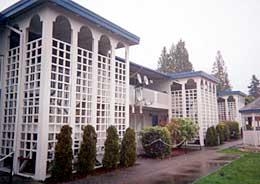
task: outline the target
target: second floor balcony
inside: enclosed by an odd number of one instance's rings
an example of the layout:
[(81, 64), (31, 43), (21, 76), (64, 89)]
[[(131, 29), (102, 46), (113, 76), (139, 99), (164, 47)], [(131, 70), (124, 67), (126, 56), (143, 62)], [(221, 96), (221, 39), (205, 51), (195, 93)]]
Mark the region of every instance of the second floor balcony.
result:
[(135, 86), (131, 85), (130, 86), (130, 96), (129, 94), (130, 101), (130, 105), (140, 105), (140, 104), (144, 107), (156, 108), (161, 109), (168, 109), (170, 106), (170, 95), (165, 92), (158, 91), (142, 87), (136, 88)]

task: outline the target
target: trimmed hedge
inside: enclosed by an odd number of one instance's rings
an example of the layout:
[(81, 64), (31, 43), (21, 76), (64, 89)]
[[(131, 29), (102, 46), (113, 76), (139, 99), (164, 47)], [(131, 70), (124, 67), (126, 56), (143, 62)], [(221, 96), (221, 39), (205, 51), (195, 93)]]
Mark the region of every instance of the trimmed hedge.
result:
[[(141, 133), (141, 139), (142, 145), (145, 151), (146, 155), (153, 158), (158, 158), (156, 157), (163, 158), (171, 154), (171, 138), (170, 133), (166, 127), (162, 127), (156, 126), (154, 127), (148, 127), (144, 129)], [(157, 140), (161, 139), (160, 140), (162, 141), (155, 141)]]
[(117, 131), (117, 130), (114, 126), (110, 126), (107, 130), (107, 135), (106, 140), (104, 146), (105, 144), (105, 151), (104, 156), (102, 162), (104, 168), (116, 168), (120, 158), (120, 152), (119, 137)]
[(239, 139), (240, 137), (239, 123), (234, 121), (225, 121), (224, 123), (228, 126), (230, 133), (230, 139)]
[(224, 143), (225, 139), (225, 128), (226, 128), (224, 124), (218, 124), (216, 127), (217, 134), (219, 137), (219, 143), (222, 144)]
[(136, 160), (136, 146), (135, 131), (131, 128), (127, 128), (127, 129), (124, 135), (121, 146), (120, 157), (120, 164), (125, 167), (133, 166)]
[(206, 135), (206, 146), (217, 146), (218, 144), (218, 137), (217, 132), (214, 126), (211, 127), (210, 126), (207, 130)]
[(222, 122), (220, 123), (216, 126), (221, 126), (222, 129), (224, 134), (224, 141), (229, 141), (230, 139), (230, 132), (229, 127), (226, 123)]
[(52, 173), (51, 173), (53, 180), (58, 181), (64, 181), (69, 180), (72, 176), (72, 160), (73, 156), (72, 151), (72, 140), (71, 136), (72, 132), (72, 128), (70, 126), (66, 125), (63, 125), (60, 132), (57, 136), (57, 143), (55, 147), (55, 153), (54, 164), (52, 169)]
[(78, 157), (78, 164), (77, 171), (81, 174), (86, 174), (94, 169), (96, 160), (96, 151), (97, 135), (93, 126), (89, 125), (86, 125), (84, 129), (83, 140), (80, 147), (80, 151)]

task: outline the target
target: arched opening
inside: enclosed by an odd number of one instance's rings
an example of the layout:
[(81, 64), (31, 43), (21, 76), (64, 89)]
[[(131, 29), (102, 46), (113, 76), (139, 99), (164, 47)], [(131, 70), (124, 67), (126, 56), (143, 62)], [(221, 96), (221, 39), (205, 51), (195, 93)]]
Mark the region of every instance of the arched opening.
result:
[(80, 32), (78, 34), (78, 47), (91, 51), (92, 51), (93, 44), (93, 40), (92, 33), (88, 27), (84, 26), (82, 28), (81, 26)]
[(225, 103), (225, 99), (224, 99), (220, 97), (217, 99), (218, 104), (219, 103)]
[(173, 82), (171, 86), (171, 91), (183, 90), (182, 89), (182, 85), (178, 83), (174, 82)]
[[(20, 35), (17, 33), (11, 30), (9, 40), (9, 48), (11, 49), (19, 46), (20, 44)], [(19, 30), (19, 26), (18, 25), (14, 25), (13, 27), (18, 30)]]
[(71, 43), (71, 32), (72, 32), (70, 23), (66, 17), (62, 16), (58, 16), (53, 24), (53, 38), (69, 43)]
[(108, 56), (109, 58), (111, 51), (111, 45), (110, 41), (108, 37), (104, 35), (102, 35), (99, 41), (98, 46), (98, 54), (105, 56)]
[(229, 102), (235, 102), (235, 100), (233, 96), (229, 96), (227, 100)]
[(126, 55), (125, 50), (126, 52), (125, 45), (123, 43), (119, 42), (117, 45), (115, 52), (115, 54), (117, 57), (125, 59), (126, 57)]
[(186, 83), (185, 85), (185, 89), (196, 89), (196, 85), (197, 86), (195, 81), (193, 79), (189, 79)]
[(30, 25), (28, 29), (28, 42), (38, 39), (42, 37), (42, 21), (41, 23), (39, 15), (35, 15), (35, 17), (34, 15), (30, 22)]

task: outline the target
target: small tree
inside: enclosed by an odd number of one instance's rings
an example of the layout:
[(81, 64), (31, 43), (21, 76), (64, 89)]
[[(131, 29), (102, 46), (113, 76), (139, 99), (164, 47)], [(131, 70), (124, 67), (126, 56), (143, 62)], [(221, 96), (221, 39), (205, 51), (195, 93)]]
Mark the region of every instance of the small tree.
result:
[(77, 168), (79, 173), (83, 174), (87, 174), (90, 171), (94, 169), (96, 160), (96, 151), (97, 135), (93, 126), (89, 125), (87, 125), (84, 129), (83, 140), (80, 147), (80, 151), (78, 157), (78, 166)]
[(206, 135), (206, 146), (216, 146), (218, 145), (218, 141), (217, 134), (216, 130), (214, 126), (211, 126), (213, 127), (209, 127), (207, 130)]
[(183, 140), (185, 140), (189, 141), (196, 136), (197, 136), (199, 128), (197, 124), (192, 121), (191, 119), (185, 118), (181, 118), (179, 119), (180, 123), (180, 129), (179, 127), (180, 134)]
[(129, 128), (128, 127), (124, 135), (122, 142), (120, 154), (120, 163), (122, 166), (127, 167), (134, 165), (134, 164), (136, 160), (136, 144), (135, 133), (133, 129)]
[(108, 168), (116, 168), (119, 161), (120, 155), (119, 137), (117, 133), (117, 129), (113, 126), (110, 126), (107, 130), (107, 135), (105, 143), (105, 151), (104, 156), (102, 162), (103, 163), (103, 167)]
[(179, 119), (175, 118), (173, 118), (166, 126), (166, 127), (169, 131), (171, 135), (173, 145), (174, 144), (176, 144), (182, 141), (182, 136), (181, 138), (180, 129), (179, 131), (181, 124), (180, 126), (180, 122)]
[(230, 133), (229, 128), (227, 124), (223, 122), (222, 122), (217, 125), (220, 125), (222, 128), (223, 126), (224, 132), (224, 141), (229, 141), (230, 139)]
[(57, 141), (58, 139), (55, 149), (55, 153), (54, 164), (52, 170), (52, 178), (56, 181), (64, 181), (70, 179), (72, 175), (72, 160), (73, 156), (72, 151), (72, 140), (71, 136), (72, 132), (72, 128), (67, 125), (64, 125), (61, 129), (60, 133), (57, 136)]
[(216, 126), (216, 130), (219, 137), (220, 143), (221, 144), (223, 144), (225, 139), (225, 125), (221, 124), (219, 124)]

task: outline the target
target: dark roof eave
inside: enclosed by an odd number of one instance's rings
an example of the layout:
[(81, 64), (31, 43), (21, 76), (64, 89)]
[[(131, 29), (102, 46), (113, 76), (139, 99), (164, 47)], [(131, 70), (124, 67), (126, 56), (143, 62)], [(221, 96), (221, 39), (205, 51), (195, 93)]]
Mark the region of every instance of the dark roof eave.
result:
[(2, 23), (6, 21), (9, 17), (16, 15), (23, 11), (25, 11), (32, 8), (33, 7), (43, 3), (50, 2), (55, 4), (82, 17), (87, 19), (95, 24), (96, 24), (112, 32), (113, 33), (118, 35), (128, 40), (130, 45), (134, 45), (139, 43), (140, 39), (139, 37), (118, 26), (102, 17), (87, 9), (72, 1), (68, 0), (23, 0), (18, 2), (1, 12), (0, 19), (0, 23)]
[(200, 77), (205, 78), (216, 83), (220, 82), (219, 81), (218, 79), (213, 76), (202, 71), (194, 71), (190, 72), (186, 72), (171, 74), (169, 74), (173, 80), (177, 79), (181, 79), (193, 77)]
[(238, 111), (241, 113), (247, 114), (252, 113), (260, 113), (260, 109), (243, 109), (245, 110), (242, 109)]

